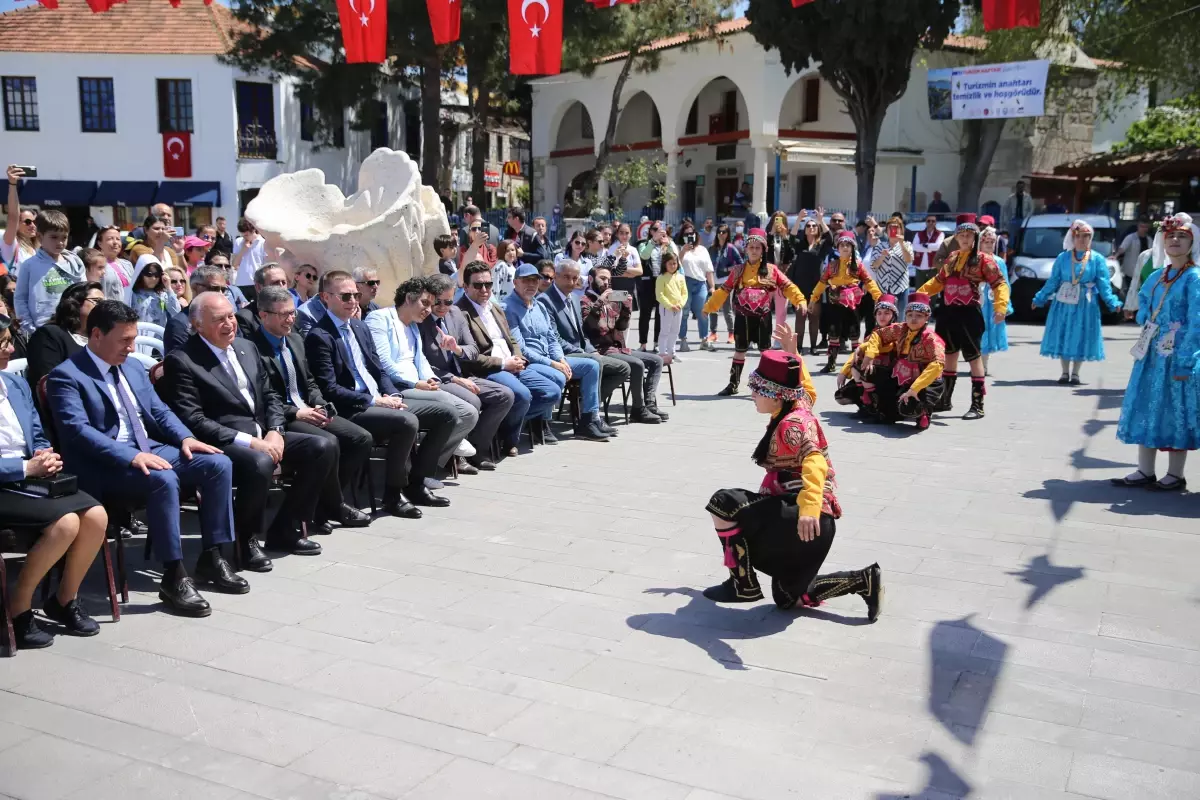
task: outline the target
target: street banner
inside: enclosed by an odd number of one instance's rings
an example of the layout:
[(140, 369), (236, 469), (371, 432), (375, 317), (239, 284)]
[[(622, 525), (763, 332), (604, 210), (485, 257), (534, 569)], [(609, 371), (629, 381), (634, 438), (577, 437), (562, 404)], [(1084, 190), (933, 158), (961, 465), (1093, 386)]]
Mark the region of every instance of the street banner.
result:
[(928, 100), (931, 119), (938, 120), (955, 120), (1030, 117), (1045, 115), (1045, 94), (1049, 65), (1049, 61), (1037, 60), (987, 65), (976, 65), (932, 70), (928, 71)]

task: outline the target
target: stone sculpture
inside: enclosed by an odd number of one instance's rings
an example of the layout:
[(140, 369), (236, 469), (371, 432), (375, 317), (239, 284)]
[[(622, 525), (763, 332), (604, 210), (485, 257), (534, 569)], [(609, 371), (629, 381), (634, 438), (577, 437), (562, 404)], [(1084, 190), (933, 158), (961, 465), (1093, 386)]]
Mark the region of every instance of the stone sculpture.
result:
[(264, 237), (268, 247), (285, 248), (296, 263), (311, 263), (323, 273), (336, 268), (352, 272), (355, 267), (376, 268), (382, 281), (377, 301), (388, 306), (395, 287), (410, 277), (436, 273), (438, 258), (432, 242), (437, 235), (451, 232), (444, 207), (433, 187), (422, 186), (418, 166), (406, 153), (380, 147), (359, 166), (358, 192), (346, 198), (337, 186), (326, 184), (322, 170), (310, 169), (278, 176), (267, 181), (246, 209), (246, 216)]

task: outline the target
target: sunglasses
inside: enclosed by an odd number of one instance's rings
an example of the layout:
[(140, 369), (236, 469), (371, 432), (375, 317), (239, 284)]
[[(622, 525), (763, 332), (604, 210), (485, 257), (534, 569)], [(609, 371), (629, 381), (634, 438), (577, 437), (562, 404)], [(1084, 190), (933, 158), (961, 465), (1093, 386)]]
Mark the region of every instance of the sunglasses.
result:
[(155, 278), (161, 278), (164, 274), (161, 272), (151, 271), (147, 271), (142, 274), (146, 277)]
[(539, 275), (538, 277), (540, 281), (552, 281), (554, 276), (552, 275)]
[(183, 279), (171, 279), (170, 284), (174, 286), (181, 286), (186, 284), (186, 281)]
[(345, 292), (334, 295), (337, 297), (344, 303), (348, 303), (352, 301), (357, 301), (362, 295), (358, 292)]
[(211, 262), (209, 265), (215, 268), (227, 270), (230, 269), (230, 264), (223, 262)]
[(363, 281), (364, 284), (371, 288), (377, 287), (381, 284), (381, 280), (369, 280), (367, 281)]
[(434, 307), (451, 307), (454, 303), (453, 299), (444, 300), (439, 299), (434, 301), (432, 305)]
[(224, 292), (227, 287), (222, 285), (197, 284), (196, 288), (200, 290), (216, 292), (217, 291)]
[(21, 224), (33, 226), (37, 225), (36, 224), (36, 219), (25, 219), (21, 220)]
[(307, 280), (313, 281), (317, 280), (317, 275), (314, 273), (301, 273), (300, 277), (301, 277)]
[(200, 238), (206, 241), (210, 241), (210, 243), (213, 239), (212, 235), (205, 234), (199, 237)]
[(472, 282), (468, 285), (472, 288), (479, 291), (491, 291), (493, 287), (491, 282)]

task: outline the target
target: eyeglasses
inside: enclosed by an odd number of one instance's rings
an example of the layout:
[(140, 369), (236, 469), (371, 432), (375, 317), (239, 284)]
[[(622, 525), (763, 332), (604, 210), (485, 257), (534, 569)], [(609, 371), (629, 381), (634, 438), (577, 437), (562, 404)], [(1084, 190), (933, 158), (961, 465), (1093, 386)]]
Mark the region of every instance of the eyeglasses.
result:
[(89, 303), (89, 302), (94, 304), (99, 302), (103, 300), (103, 297), (95, 297), (89, 296), (84, 298), (83, 303)]
[(358, 292), (344, 292), (334, 295), (337, 297), (344, 303), (350, 303), (352, 300), (357, 301), (362, 295)]
[(368, 280), (361, 282), (371, 288), (377, 287), (381, 284), (381, 280)]
[(453, 299), (445, 300), (440, 299), (433, 302), (433, 307), (451, 307), (454, 303)]
[(186, 284), (186, 281), (183, 279), (171, 279), (170, 284), (174, 286), (181, 286)]
[(301, 273), (300, 277), (301, 277), (307, 280), (313, 281), (317, 280), (317, 275), (314, 273), (309, 273)]
[(297, 312), (294, 308), (293, 309), (282, 311), (268, 311), (264, 309), (264, 313), (270, 314), (275, 316), (279, 316), (285, 319), (295, 317)]
[(493, 287), (491, 282), (472, 282), (468, 285), (472, 288), (478, 291), (491, 291)]

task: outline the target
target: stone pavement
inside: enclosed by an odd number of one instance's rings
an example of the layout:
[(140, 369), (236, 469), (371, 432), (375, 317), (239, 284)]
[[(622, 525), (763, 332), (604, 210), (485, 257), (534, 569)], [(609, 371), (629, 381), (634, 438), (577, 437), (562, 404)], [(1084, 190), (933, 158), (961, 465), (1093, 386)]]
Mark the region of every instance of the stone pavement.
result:
[[(703, 507), (714, 488), (756, 485), (761, 473), (748, 458), (764, 424), (746, 398), (714, 399), (727, 374), (729, 352), (688, 354), (675, 370), (680, 400), (668, 425), (634, 427), (609, 444), (563, 441), (446, 489), (455, 504), (418, 522), (382, 519), (366, 531), (339, 531), (323, 540), (323, 558), (281, 558), (245, 597), (208, 595), (216, 610), (209, 620), (184, 620), (156, 611), (150, 564), (123, 619), (92, 639), (58, 638), (54, 647), (0, 662), (0, 795), (27, 800), (191, 800), (359, 798), (577, 800), (814, 800), (924, 798), (1175, 800), (1200, 797), (1200, 610), (1195, 569), (1200, 560), (1200, 499), (1112, 489), (1106, 480), (1130, 470), (1134, 452), (1113, 438), (1135, 330), (1108, 327), (1110, 361), (1084, 367), (1085, 387), (1057, 387), (1058, 364), (1037, 357), (1038, 327), (1013, 327), (1013, 350), (995, 357), (986, 420), (943, 419), (925, 433), (860, 425), (832, 402), (832, 377), (816, 378), (845, 512), (828, 568), (858, 568), (878, 559), (889, 591), (883, 618), (866, 626), (860, 598), (841, 598), (816, 611), (783, 614), (769, 604), (717, 608), (698, 592), (723, 578), (720, 552)], [(137, 542), (128, 547), (132, 566), (142, 565)]]

